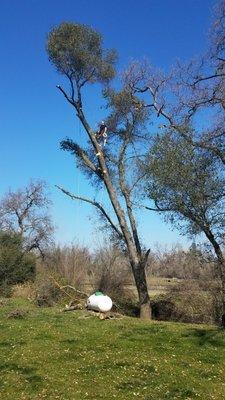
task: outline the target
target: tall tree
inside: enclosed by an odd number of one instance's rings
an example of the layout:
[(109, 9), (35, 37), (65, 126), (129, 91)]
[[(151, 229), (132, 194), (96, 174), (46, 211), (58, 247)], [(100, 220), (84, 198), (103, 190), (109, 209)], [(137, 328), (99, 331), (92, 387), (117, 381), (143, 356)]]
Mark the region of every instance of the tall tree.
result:
[[(211, 30), (209, 48), (206, 55), (193, 60), (186, 65), (180, 63), (168, 74), (156, 70), (146, 62), (131, 64), (126, 73), (126, 87), (136, 96), (144, 107), (148, 107), (154, 112), (158, 119), (158, 126), (165, 135), (163, 144), (168, 138), (168, 130), (173, 136), (174, 147), (176, 147), (176, 135), (183, 148), (193, 152), (195, 161), (196, 173), (203, 178), (198, 180), (189, 174), (191, 159), (189, 159), (188, 174), (185, 181), (179, 174), (179, 167), (182, 172), (182, 161), (176, 171), (173, 167), (173, 157), (175, 153), (170, 153), (171, 159), (163, 158), (155, 171), (155, 188), (157, 196), (157, 204), (164, 192), (168, 196), (173, 193), (173, 199), (176, 203), (170, 204), (171, 198), (164, 197), (164, 206), (161, 211), (166, 211), (166, 205), (168, 201), (168, 212), (176, 211), (176, 219), (182, 215), (182, 219), (191, 222), (191, 226), (197, 226), (200, 231), (204, 232), (214, 249), (217, 256), (224, 296), (224, 262), (222, 250), (223, 243), (222, 239), (224, 227), (223, 207), (224, 197), (223, 179), (225, 160), (225, 97), (225, 0), (221, 0), (217, 6), (214, 23)], [(194, 196), (194, 210), (190, 208), (188, 215), (184, 209), (185, 201), (185, 186), (188, 191), (193, 188), (192, 184), (199, 185), (195, 188), (198, 199)], [(186, 158), (187, 154), (179, 149), (179, 154)], [(223, 305), (222, 318), (225, 321), (225, 309)], [(170, 189), (171, 179), (174, 179), (174, 186)], [(205, 200), (208, 213), (204, 214)], [(161, 182), (161, 172), (166, 179)], [(170, 167), (173, 172), (173, 176), (169, 176)], [(211, 168), (210, 174), (203, 175)], [(212, 190), (213, 173), (215, 178)], [(199, 224), (194, 223), (194, 218)], [(148, 161), (152, 165), (152, 161)]]
[[(97, 208), (106, 224), (110, 227), (115, 239), (120, 243), (128, 255), (138, 293), (140, 306), (140, 317), (145, 318), (151, 318), (151, 309), (145, 271), (149, 250), (146, 251), (142, 245), (138, 231), (133, 202), (136, 188), (142, 177), (136, 175), (137, 165), (134, 161), (147, 137), (143, 134), (145, 124), (148, 118), (148, 108), (142, 107), (139, 100), (135, 97), (133, 92), (123, 85), (120, 90), (109, 89), (109, 83), (115, 75), (115, 65), (116, 55), (114, 51), (103, 50), (101, 35), (89, 27), (81, 24), (63, 23), (50, 32), (47, 44), (47, 49), (50, 61), (62, 75), (68, 79), (70, 89), (66, 90), (61, 86), (57, 87), (74, 110), (83, 127), (88, 140), (86, 149), (72, 139), (62, 140), (61, 147), (74, 155), (77, 161), (78, 167), (84, 171), (91, 184), (104, 186), (111, 204), (110, 212), (101, 204), (90, 198), (72, 194), (62, 187), (61, 190), (73, 199), (78, 199), (91, 204)], [(106, 122), (108, 128), (109, 138), (107, 146), (101, 147), (98, 137), (88, 121), (84, 105), (84, 90), (89, 84), (103, 84), (103, 97), (107, 105), (109, 112)]]
[(165, 215), (165, 219), (177, 227), (182, 233), (191, 236), (203, 233), (211, 245), (217, 258), (216, 269), (215, 271), (220, 280), (221, 284), (222, 303), (221, 318), (223, 326), (225, 326), (225, 260), (223, 252), (225, 241), (225, 180), (220, 168), (218, 165), (218, 161), (209, 155), (208, 151), (194, 147), (183, 138), (179, 138), (169, 131), (167, 134), (157, 137), (148, 156), (145, 168), (147, 173), (146, 176), (146, 191), (147, 197), (153, 201), (154, 206), (146, 206), (147, 209), (155, 211)]
[(10, 191), (0, 200), (0, 230), (8, 232), (17, 233), (21, 235), (23, 239), (22, 241), (25, 252), (35, 251), (36, 250), (43, 256), (46, 249), (51, 241), (54, 228), (48, 212), (48, 207), (50, 203), (45, 192), (46, 184), (40, 180), (35, 182), (32, 182), (27, 186), (14, 192)]

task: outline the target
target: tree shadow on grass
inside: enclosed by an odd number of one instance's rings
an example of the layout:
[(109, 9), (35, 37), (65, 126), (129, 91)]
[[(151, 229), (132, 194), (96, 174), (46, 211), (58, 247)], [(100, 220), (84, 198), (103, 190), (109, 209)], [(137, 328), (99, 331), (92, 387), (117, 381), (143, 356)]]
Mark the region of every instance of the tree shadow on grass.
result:
[(176, 398), (185, 399), (191, 399), (196, 398), (196, 394), (194, 390), (192, 388), (178, 387), (173, 387), (165, 393), (165, 397), (164, 398), (168, 400), (172, 400)]
[(147, 326), (137, 326), (132, 329), (132, 332), (139, 334), (145, 335), (145, 334), (149, 335), (150, 334), (163, 333), (167, 331), (167, 329), (166, 325), (160, 324), (150, 324)]
[(11, 342), (5, 341), (1, 341), (0, 343), (0, 347), (11, 347)]
[(42, 332), (38, 334), (34, 337), (34, 340), (51, 340), (55, 337), (53, 335), (47, 332)]
[(214, 329), (216, 330), (204, 329), (196, 328), (192, 328), (182, 335), (183, 337), (187, 337), (192, 338), (196, 340), (198, 345), (201, 346), (210, 345), (216, 347), (224, 347), (225, 349), (225, 341), (219, 335), (221, 331)]
[(161, 335), (161, 334), (166, 335), (167, 333), (167, 329), (165, 325), (150, 325), (150, 324), (147, 326), (136, 326), (131, 328), (125, 329), (119, 334), (118, 338), (136, 342), (137, 340), (141, 340), (141, 342), (144, 338), (148, 340), (150, 336), (154, 336), (158, 334)]
[(75, 338), (67, 338), (69, 339), (60, 340), (60, 343), (71, 344), (71, 345), (76, 344), (80, 341), (79, 340)]
[(146, 383), (143, 379), (143, 381), (140, 379), (131, 379), (133, 380), (128, 380), (117, 384), (117, 388), (120, 390), (125, 391), (130, 391), (136, 389), (140, 389), (147, 384)]
[(14, 372), (23, 376), (26, 381), (26, 383), (28, 383), (31, 385), (32, 389), (38, 388), (43, 381), (43, 379), (40, 375), (36, 374), (36, 368), (30, 366), (26, 366), (24, 367), (19, 365), (15, 363), (4, 363), (6, 364), (1, 364), (0, 367), (1, 374), (4, 372), (8, 373), (9, 372)]
[(4, 341), (4, 340), (0, 342), (0, 347), (11, 347), (12, 345), (21, 346), (25, 345), (26, 343), (26, 341), (17, 341), (14, 343), (15, 342), (6, 341), (8, 340)]

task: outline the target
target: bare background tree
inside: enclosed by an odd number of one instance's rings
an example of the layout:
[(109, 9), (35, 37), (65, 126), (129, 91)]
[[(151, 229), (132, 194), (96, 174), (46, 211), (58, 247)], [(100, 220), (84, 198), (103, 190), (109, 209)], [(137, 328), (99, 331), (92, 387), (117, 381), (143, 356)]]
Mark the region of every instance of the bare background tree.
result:
[(206, 150), (211, 155), (219, 159), (224, 166), (225, 162), (225, 134), (224, 130), (225, 116), (225, 36), (225, 1), (221, 0), (218, 4), (215, 11), (215, 19), (210, 32), (209, 39), (209, 48), (207, 52), (204, 56), (196, 58), (185, 64), (177, 61), (176, 66), (167, 74), (153, 68), (147, 61), (133, 63), (128, 69), (126, 75), (127, 85), (136, 95), (140, 95), (141, 102), (147, 106), (154, 110), (158, 119), (159, 128), (167, 130), (169, 128), (178, 135), (182, 137), (193, 146)]
[(48, 210), (50, 202), (46, 194), (46, 184), (42, 181), (35, 181), (37, 182), (32, 182), (27, 186), (14, 192), (10, 191), (0, 200), (0, 230), (8, 232), (19, 233), (23, 239), (23, 245), (25, 252), (35, 251), (36, 250), (43, 256), (48, 246), (52, 241), (52, 236), (54, 229)]

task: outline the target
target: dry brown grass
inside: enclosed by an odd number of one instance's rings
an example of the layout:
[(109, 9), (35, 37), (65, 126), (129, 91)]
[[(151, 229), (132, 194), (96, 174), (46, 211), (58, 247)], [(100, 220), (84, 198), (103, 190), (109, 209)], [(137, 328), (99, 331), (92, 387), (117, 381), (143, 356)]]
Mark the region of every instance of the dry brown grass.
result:
[(34, 282), (27, 282), (23, 284), (18, 284), (14, 286), (13, 285), (12, 293), (11, 297), (17, 298), (21, 298), (25, 299), (32, 300), (35, 298), (36, 289), (35, 284)]

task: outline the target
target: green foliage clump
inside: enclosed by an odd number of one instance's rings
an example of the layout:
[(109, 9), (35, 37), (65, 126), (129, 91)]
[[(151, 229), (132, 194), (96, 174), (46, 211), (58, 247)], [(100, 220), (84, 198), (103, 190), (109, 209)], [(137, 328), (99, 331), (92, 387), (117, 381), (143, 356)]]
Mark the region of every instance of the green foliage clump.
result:
[(14, 284), (21, 283), (30, 280), (34, 279), (35, 273), (36, 261), (34, 255), (24, 253), (22, 236), (20, 234), (4, 232), (0, 232), (0, 291), (4, 295), (8, 291), (10, 286)]
[(146, 170), (147, 175), (146, 186), (147, 196), (155, 202), (156, 208), (159, 212), (166, 212), (165, 219), (170, 221), (172, 225), (178, 227), (183, 234), (195, 235), (204, 232), (209, 240), (209, 233), (206, 228), (211, 229), (217, 237), (223, 235), (224, 221), (224, 178), (220, 173), (217, 160), (210, 155), (204, 150), (196, 148), (184, 139), (167, 132), (166, 134), (156, 137), (150, 152), (149, 152)]
[(102, 50), (102, 38), (100, 34), (91, 28), (85, 25), (74, 23), (66, 23), (64, 22), (50, 32), (48, 36), (47, 49), (49, 59), (59, 72), (65, 75), (76, 82), (79, 87), (83, 86), (86, 82), (93, 83), (98, 81), (103, 82), (107, 82), (114, 77), (114, 65), (116, 58), (116, 52), (112, 50)]

